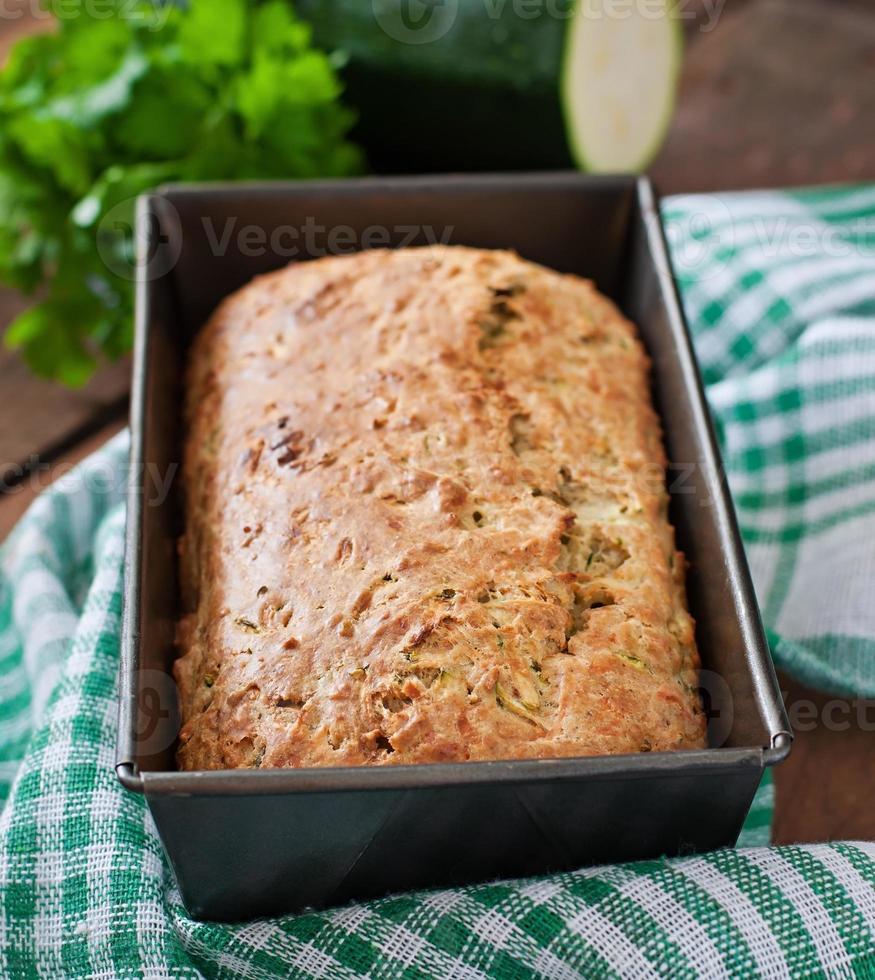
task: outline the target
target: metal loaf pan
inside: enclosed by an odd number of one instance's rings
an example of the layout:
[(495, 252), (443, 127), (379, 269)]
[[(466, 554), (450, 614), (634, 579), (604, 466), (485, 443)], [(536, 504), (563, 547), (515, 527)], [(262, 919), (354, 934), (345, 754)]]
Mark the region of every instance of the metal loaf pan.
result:
[[(119, 738), (117, 771), (125, 787), (145, 794), (189, 911), (197, 917), (227, 921), (330, 904), (423, 886), (437, 886), (698, 851), (734, 844), (763, 770), (786, 756), (791, 740), (688, 336), (674, 286), (652, 190), (646, 179), (555, 174), (368, 179), (339, 182), (169, 186), (139, 200), (138, 221), (139, 262)], [(688, 590), (703, 662), (703, 686), (710, 716), (708, 749), (659, 754), (370, 768), (175, 772), (176, 694), (169, 676), (178, 603), (175, 543), (182, 524), (175, 478), (167, 495), (158, 491), (180, 462), (182, 370), (189, 341), (221, 299), (253, 277), (290, 261), (375, 245), (420, 245), (436, 238), (455, 244), (514, 249), (527, 259), (592, 278), (637, 323), (653, 362), (654, 397), (663, 422), (670, 461), (671, 517), (690, 563)]]

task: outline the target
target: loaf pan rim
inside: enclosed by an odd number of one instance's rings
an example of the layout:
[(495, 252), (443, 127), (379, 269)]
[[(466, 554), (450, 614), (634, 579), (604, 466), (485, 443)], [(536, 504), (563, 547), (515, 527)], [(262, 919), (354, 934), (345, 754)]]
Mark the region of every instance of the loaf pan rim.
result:
[[(168, 793), (183, 792), (187, 795), (215, 795), (217, 786), (230, 786), (232, 776), (256, 787), (263, 780), (272, 786), (234, 790), (258, 794), (300, 790), (279, 788), (283, 777), (291, 775), (289, 782), (323, 781), (327, 792), (338, 772), (355, 774), (363, 786), (350, 775), (340, 777), (348, 789), (377, 789), (376, 773), (394, 771), (403, 774), (393, 778), (403, 782), (408, 773), (437, 774), (440, 782), (421, 780), (421, 786), (570, 778), (542, 770), (525, 774), (525, 767), (560, 762), (577, 767), (578, 778), (635, 775), (694, 774), (702, 770), (698, 757), (708, 757), (707, 767), (737, 767), (740, 757), (762, 768), (782, 762), (791, 748), (792, 736), (762, 626), (732, 503), (724, 480), (714, 480), (715, 496), (727, 538), (734, 545), (726, 559), (748, 615), (742, 625), (750, 641), (745, 653), (747, 666), (752, 674), (764, 725), (771, 744), (608, 756), (579, 756), (558, 760), (522, 760), (439, 763), (385, 767), (325, 767), (296, 770), (139, 771), (133, 734), (137, 711), (135, 683), (140, 587), (137, 571), (141, 545), (142, 497), (133, 481), (129, 485), (117, 755), (116, 772), (123, 785), (136, 792), (145, 792), (147, 783)], [(165, 184), (137, 198), (137, 223), (142, 228), (160, 201), (172, 201), (174, 196), (202, 199), (251, 193), (256, 195), (294, 192), (305, 196), (339, 192), (352, 198), (364, 191), (387, 193), (426, 192), (448, 188), (474, 193), (484, 189), (584, 189), (626, 190), (635, 195), (656, 260), (673, 331), (683, 358), (689, 398), (706, 438), (709, 468), (721, 472), (715, 435), (670, 261), (650, 179), (634, 175), (584, 175), (571, 170), (530, 173), (421, 175), (398, 177), (374, 176), (297, 181), (286, 180)], [(148, 282), (139, 275), (136, 288), (135, 335), (131, 405), (131, 473), (138, 473), (142, 465), (144, 425), (147, 398)], [(516, 773), (485, 777), (489, 766), (520, 770)], [(464, 778), (450, 778), (450, 769), (465, 769)], [(318, 786), (308, 785), (306, 792), (319, 792)], [(653, 766), (658, 757), (667, 763)]]

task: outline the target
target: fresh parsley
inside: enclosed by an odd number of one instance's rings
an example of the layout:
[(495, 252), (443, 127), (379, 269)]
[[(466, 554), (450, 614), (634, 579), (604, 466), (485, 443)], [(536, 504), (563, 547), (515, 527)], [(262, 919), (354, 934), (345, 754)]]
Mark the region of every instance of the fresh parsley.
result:
[(132, 341), (132, 287), (118, 270), (130, 262), (133, 211), (135, 195), (165, 180), (337, 177), (358, 171), (363, 161), (346, 137), (353, 118), (340, 101), (341, 87), (332, 57), (312, 47), (309, 27), (297, 20), (287, 0), (191, 0), (187, 7), (153, 0), (107, 0), (98, 6), (81, 4), (60, 20), (54, 32), (18, 42), (0, 76), (0, 280), (35, 296), (35, 303), (9, 326), (5, 341), (22, 352), (35, 372), (73, 386), (84, 384), (102, 357), (115, 358), (129, 349)]

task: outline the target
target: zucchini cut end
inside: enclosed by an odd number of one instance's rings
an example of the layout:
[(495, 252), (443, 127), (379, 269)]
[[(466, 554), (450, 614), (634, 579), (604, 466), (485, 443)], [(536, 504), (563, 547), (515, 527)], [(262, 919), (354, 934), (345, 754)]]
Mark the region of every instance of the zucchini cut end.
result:
[(682, 60), (683, 36), (680, 20), (669, 3), (612, 4), (610, 0), (579, 0), (567, 32), (560, 82), (560, 94), (569, 148), (576, 164), (582, 170), (601, 173), (642, 172), (661, 147), (672, 118)]

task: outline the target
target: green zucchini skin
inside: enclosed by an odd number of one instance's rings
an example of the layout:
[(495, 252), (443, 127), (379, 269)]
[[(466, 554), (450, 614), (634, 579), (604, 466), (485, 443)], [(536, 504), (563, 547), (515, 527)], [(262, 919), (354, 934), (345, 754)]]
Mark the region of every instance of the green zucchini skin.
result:
[[(557, 0), (549, 6), (559, 17), (540, 10), (538, 17), (519, 17), (511, 0), (442, 0), (455, 15), (441, 37), (412, 44), (389, 36), (374, 11), (396, 9), (408, 0), (296, 0), (296, 12), (312, 25), (316, 42), (327, 50), (340, 52), (348, 59), (344, 71), (347, 101), (360, 116), (352, 137), (362, 145), (374, 170), (386, 173), (467, 170), (510, 170), (573, 167), (563, 114), (560, 79), (566, 33), (570, 22), (574, 0)], [(427, 36), (428, 24), (410, 36)]]

